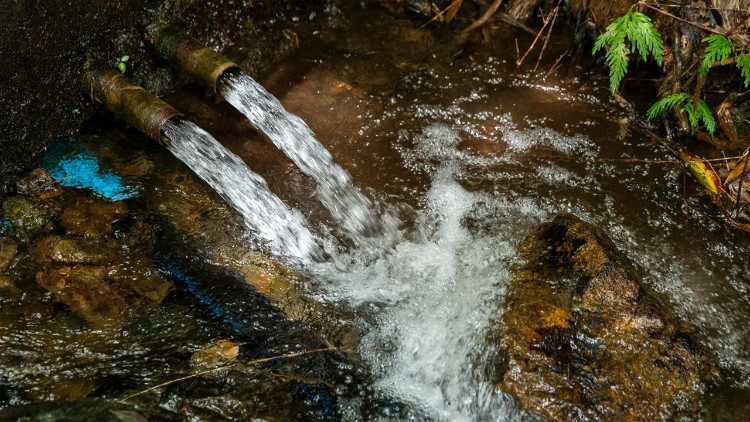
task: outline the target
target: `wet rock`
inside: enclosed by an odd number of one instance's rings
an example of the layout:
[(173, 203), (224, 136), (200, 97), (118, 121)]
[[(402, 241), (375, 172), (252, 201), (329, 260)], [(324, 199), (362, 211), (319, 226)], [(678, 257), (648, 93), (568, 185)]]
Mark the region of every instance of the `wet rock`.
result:
[(13, 261), (17, 254), (17, 247), (16, 242), (8, 238), (0, 237), (0, 273), (5, 272)]
[(164, 279), (147, 255), (151, 245), (142, 250), (132, 244), (143, 238), (135, 234), (121, 239), (54, 235), (43, 238), (31, 247), (31, 255), (39, 268), (36, 278), (38, 284), (53, 294), (56, 299), (65, 304), (93, 325), (121, 325), (131, 317), (160, 304), (171, 289), (171, 283)]
[(219, 340), (216, 345), (210, 346), (200, 350), (194, 353), (191, 358), (191, 365), (198, 369), (208, 369), (217, 367), (231, 363), (237, 358), (240, 349), (239, 345), (228, 340)]
[(16, 242), (8, 238), (0, 237), (0, 292), (5, 292), (15, 290), (15, 286), (12, 280), (11, 275), (8, 269), (16, 259), (18, 252)]
[(60, 195), (63, 191), (46, 170), (42, 168), (36, 168), (30, 172), (27, 176), (18, 181), (18, 191), (27, 195), (34, 196), (43, 201), (47, 201)]
[[(140, 421), (147, 420), (143, 415), (140, 419), (126, 418), (131, 415), (141, 415), (131, 406), (114, 400), (94, 399), (85, 399), (72, 402), (63, 400), (30, 404), (18, 406), (13, 406), (0, 410), (0, 420), (27, 421), (40, 421), (57, 422), (77, 420), (82, 421), (100, 421), (105, 422)], [(167, 420), (174, 416), (162, 410), (154, 409), (153, 414), (145, 414), (155, 420)]]
[[(429, 1), (425, 0), (379, 0), (379, 4), (390, 13), (396, 15), (401, 15), (408, 12), (422, 18), (427, 18), (432, 17), (433, 8)], [(435, 5), (435, 9), (439, 10), (443, 9)], [(445, 3), (444, 1), (437, 3)]]
[(48, 263), (52, 262), (64, 264), (103, 264), (114, 260), (118, 252), (114, 242), (80, 237), (64, 236), (54, 235), (43, 238), (32, 247), (32, 254), (40, 263)]
[(11, 226), (11, 231), (14, 236), (22, 242), (26, 242), (39, 235), (49, 232), (53, 229), (53, 221), (57, 211), (52, 207), (37, 200), (21, 196), (14, 196), (7, 199), (3, 202), (3, 212), (5, 217), (9, 222)]
[[(130, 317), (139, 314), (160, 303), (166, 295), (171, 285), (168, 281), (156, 277), (149, 279), (147, 283), (140, 277), (131, 279), (114, 277), (107, 267), (99, 265), (74, 265), (45, 270), (37, 273), (37, 283), (54, 295), (56, 299), (65, 304), (95, 326), (120, 326)], [(139, 281), (139, 285), (134, 285), (132, 281)]]
[(67, 379), (62, 379), (53, 384), (51, 388), (51, 393), (58, 399), (70, 401), (82, 399), (94, 393), (97, 387), (95, 382), (89, 378), (77, 378)]
[(60, 216), (61, 224), (68, 234), (95, 237), (105, 237), (111, 235), (113, 231), (113, 224), (122, 220), (128, 216), (128, 209), (125, 203), (121, 201), (112, 202), (99, 198), (88, 196), (78, 198), (65, 208)]
[(523, 407), (550, 420), (587, 419), (622, 420), (662, 420), (698, 414), (705, 387), (716, 375), (714, 360), (695, 340), (693, 329), (677, 320), (662, 300), (641, 285), (642, 277), (629, 261), (617, 251), (611, 241), (600, 229), (569, 214), (563, 214), (537, 228), (521, 245), (520, 252), (527, 263), (515, 272), (508, 293), (502, 327), (489, 336), (507, 352), (507, 361), (502, 364), (502, 377), (496, 382), (499, 388), (514, 395)]

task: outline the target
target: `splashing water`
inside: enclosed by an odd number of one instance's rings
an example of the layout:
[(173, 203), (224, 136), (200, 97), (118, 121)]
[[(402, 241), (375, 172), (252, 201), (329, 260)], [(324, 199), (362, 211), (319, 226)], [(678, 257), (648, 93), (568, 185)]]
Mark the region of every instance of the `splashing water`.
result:
[[(317, 193), (323, 205), (327, 207), (336, 221), (351, 234), (356, 236), (376, 230), (378, 223), (370, 200), (355, 187), (347, 171), (334, 162), (330, 152), (318, 142), (313, 133), (303, 120), (285, 110), (279, 100), (249, 76), (229, 72), (219, 80), (224, 87), (221, 91), (225, 99), (249, 119), (251, 124), (262, 132), (298, 166), (302, 172), (311, 177), (317, 184)], [(395, 225), (387, 219), (380, 223), (382, 231), (395, 231)]]
[(467, 191), (455, 180), (463, 166), (457, 158), (445, 153), (455, 149), (459, 139), (456, 131), (441, 125), (426, 128), (416, 140), (421, 159), (436, 160), (439, 164), (430, 170), (431, 186), (424, 198), (424, 206), (416, 219), (414, 232), (399, 239), (396, 246), (377, 259), (370, 258), (376, 254), (364, 247), (334, 256), (329, 263), (314, 263), (310, 268), (315, 276), (326, 281), (320, 299), (343, 304), (365, 315), (362, 322), (367, 327), (358, 351), (372, 364), (376, 388), (385, 395), (407, 401), (424, 418), (442, 420), (475, 420), (479, 414), (491, 418), (522, 417), (521, 413), (504, 393), (499, 392), (490, 381), (479, 376), (496, 351), (483, 341), (510, 279), (509, 267), (515, 255), (515, 245), (506, 240), (512, 236), (478, 235), (466, 227), (466, 219), (477, 214), (487, 199), (481, 194)]
[(162, 130), (169, 150), (215, 190), (223, 199), (241, 214), (247, 227), (258, 235), (274, 253), (292, 259), (303, 262), (313, 257), (318, 249), (315, 238), (306, 226), (306, 221), (300, 212), (287, 206), (283, 201), (270, 191), (266, 181), (248, 168), (246, 164), (236, 155), (229, 151), (208, 133), (191, 122), (183, 120), (173, 120), (166, 123)]

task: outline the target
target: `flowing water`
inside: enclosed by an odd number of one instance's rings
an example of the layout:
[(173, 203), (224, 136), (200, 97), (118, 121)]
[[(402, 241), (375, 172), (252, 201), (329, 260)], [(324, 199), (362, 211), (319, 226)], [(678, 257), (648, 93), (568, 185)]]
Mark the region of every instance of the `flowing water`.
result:
[(273, 252), (289, 259), (301, 261), (310, 259), (317, 249), (315, 238), (306, 226), (306, 221), (300, 212), (289, 207), (270, 191), (264, 179), (250, 170), (239, 157), (225, 148), (209, 134), (191, 122), (183, 120), (171, 120), (162, 129), (168, 149), (209, 185), (242, 216), (248, 228)]
[[(295, 281), (309, 299), (342, 311), (334, 316), (355, 326), (362, 335), (354, 349), (366, 364), (373, 388), (340, 397), (338, 404), (343, 419), (371, 418), (429, 420), (523, 420), (531, 418), (494, 387), (498, 351), (486, 335), (502, 321), (504, 295), (517, 259), (516, 248), (535, 226), (561, 212), (572, 212), (603, 227), (617, 245), (649, 275), (644, 283), (667, 296), (680, 317), (698, 327), (702, 342), (717, 353), (726, 378), (721, 383), (736, 396), (721, 391), (707, 395), (706, 420), (732, 408), (735, 416), (745, 414), (750, 378), (750, 266), (748, 238), (724, 226), (716, 209), (697, 193), (678, 165), (663, 163), (667, 153), (648, 143), (633, 128), (632, 117), (611, 103), (606, 83), (581, 82), (579, 70), (550, 72), (555, 60), (567, 48), (551, 41), (541, 72), (518, 71), (506, 46), (532, 42), (526, 33), (510, 32), (481, 47), (457, 46), (412, 24), (351, 5), (345, 21), (332, 9), (327, 18), (301, 29), (302, 50), (263, 82), (266, 88), (241, 73), (226, 76), (223, 95), (243, 115), (235, 115), (187, 89), (169, 99), (176, 107), (217, 136), (218, 141), (186, 120), (164, 128), (169, 149), (243, 216), (246, 225), (278, 255), (288, 257), (305, 277)], [(118, 353), (138, 356), (138, 389), (164, 379), (150, 366), (138, 340), (122, 335), (136, 346)], [(165, 321), (184, 320), (181, 296), (158, 312)], [(219, 316), (244, 308), (241, 302), (222, 308), (220, 301), (204, 297)], [(160, 168), (180, 168), (173, 158), (149, 152)], [(325, 315), (303, 308), (304, 322), (328, 321)], [(263, 318), (252, 314), (236, 324), (262, 324)], [(309, 178), (315, 184), (317, 199), (306, 196)], [(175, 394), (159, 406), (178, 409)], [(375, 415), (361, 412), (368, 402), (380, 409)], [(268, 140), (284, 152), (295, 166), (274, 152)], [(109, 367), (97, 360), (85, 374)], [(314, 254), (320, 244), (323, 260), (303, 259)], [(331, 214), (317, 212), (321, 203)], [(273, 397), (266, 402), (273, 415)], [(20, 339), (11, 347), (24, 349)], [(218, 407), (221, 399), (204, 405)], [(157, 352), (152, 362), (163, 362)], [(253, 133), (251, 125), (266, 135)], [(128, 373), (118, 365), (113, 371)]]
[[(279, 148), (307, 175), (317, 183), (316, 191), (321, 201), (330, 211), (334, 219), (346, 230), (355, 236), (370, 232), (377, 233), (384, 229), (390, 231), (395, 230), (395, 223), (387, 220), (378, 222), (369, 199), (358, 190), (347, 171), (334, 162), (330, 152), (318, 142), (310, 128), (297, 116), (287, 112), (277, 98), (272, 95), (252, 78), (242, 73), (226, 72), (219, 81), (223, 97), (245, 116), (253, 126), (261, 131)], [(385, 223), (384, 227), (379, 227), (380, 223)]]

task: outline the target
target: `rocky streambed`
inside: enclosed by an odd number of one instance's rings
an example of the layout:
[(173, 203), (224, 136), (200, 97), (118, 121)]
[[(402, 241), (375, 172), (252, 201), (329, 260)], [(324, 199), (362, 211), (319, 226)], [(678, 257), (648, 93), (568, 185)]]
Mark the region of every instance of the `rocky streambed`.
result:
[[(506, 46), (531, 43), (533, 36), (500, 28), (496, 43), (458, 44), (448, 35), (372, 8), (338, 4), (300, 20), (309, 22), (275, 33), (276, 45), (263, 54), (248, 41), (249, 27), (234, 44), (226, 34), (213, 39), (208, 28), (192, 31), (245, 65), (271, 52), (278, 55), (262, 83), (311, 126), (322, 142), (378, 205), (404, 219), (404, 237), (376, 251), (330, 247), (331, 262), (309, 271), (292, 268), (264, 253), (229, 206), (165, 150), (110, 120), (95, 119), (80, 135), (62, 140), (34, 170), (3, 176), (0, 244), (0, 419), (93, 420), (245, 419), (290, 420), (459, 419), (638, 420), (741, 420), (747, 411), (747, 281), (744, 260), (747, 239), (723, 228), (701, 198), (682, 185), (679, 166), (624, 161), (633, 156), (655, 162), (664, 158), (630, 129), (631, 115), (616, 108), (595, 81), (581, 82), (579, 69), (539, 77), (516, 70)], [(192, 84), (170, 95), (168, 100), (243, 158), (286, 202), (300, 209), (320, 233), (335, 233), (324, 209), (312, 198), (313, 183), (231, 109)], [(551, 40), (549, 54), (540, 64), (548, 70), (566, 47)], [(165, 70), (151, 72), (151, 63), (134, 71), (155, 84)], [(217, 19), (231, 27), (240, 18), (226, 10)]]

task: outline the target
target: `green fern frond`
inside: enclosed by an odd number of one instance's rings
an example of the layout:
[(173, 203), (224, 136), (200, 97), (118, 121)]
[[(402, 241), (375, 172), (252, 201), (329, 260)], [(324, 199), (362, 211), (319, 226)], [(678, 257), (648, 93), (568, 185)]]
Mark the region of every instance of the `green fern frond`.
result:
[(610, 89), (613, 93), (617, 91), (621, 82), (628, 70), (628, 56), (630, 52), (626, 44), (625, 43), (621, 43), (610, 48), (606, 55), (606, 61), (610, 69), (609, 73), (610, 83)]
[(750, 87), (750, 54), (745, 53), (738, 55), (735, 62), (737, 67), (740, 69), (741, 74), (744, 79), (744, 84), (745, 88)]
[(651, 55), (660, 66), (663, 60), (664, 50), (663, 42), (658, 31), (649, 17), (644, 14), (637, 12), (629, 12), (630, 21), (626, 28), (628, 40), (631, 44), (634, 51), (638, 52), (644, 61), (648, 60), (648, 56)]
[(681, 104), (690, 99), (690, 97), (687, 93), (679, 92), (681, 93), (672, 94), (661, 98), (648, 108), (646, 115), (648, 120), (652, 120), (667, 111), (674, 109)]
[(720, 62), (722, 65), (727, 63), (730, 56), (734, 50), (734, 46), (728, 38), (719, 34), (712, 34), (702, 40), (708, 44), (700, 66), (699, 73), (702, 77), (708, 73), (715, 62)]
[[(702, 98), (701, 100), (698, 101), (698, 105), (695, 108), (700, 120), (702, 120), (704, 126), (707, 132), (712, 135), (715, 133), (717, 125), (712, 111)], [(693, 128), (694, 130), (697, 126), (697, 123)]]
[(716, 131), (717, 125), (714, 115), (712, 111), (705, 101), (701, 99), (694, 103), (691, 97), (687, 93), (681, 92), (662, 97), (658, 100), (648, 109), (646, 114), (648, 120), (652, 120), (658, 116), (670, 110), (676, 110), (680, 113), (685, 113), (692, 130), (696, 130), (702, 121), (707, 132), (713, 135)]
[(605, 57), (610, 70), (610, 88), (612, 92), (616, 92), (628, 68), (628, 57), (632, 49), (645, 61), (651, 56), (660, 66), (663, 62), (664, 50), (663, 42), (659, 33), (649, 17), (639, 12), (631, 11), (613, 21), (597, 39), (591, 53), (595, 54), (606, 46), (608, 49)]

